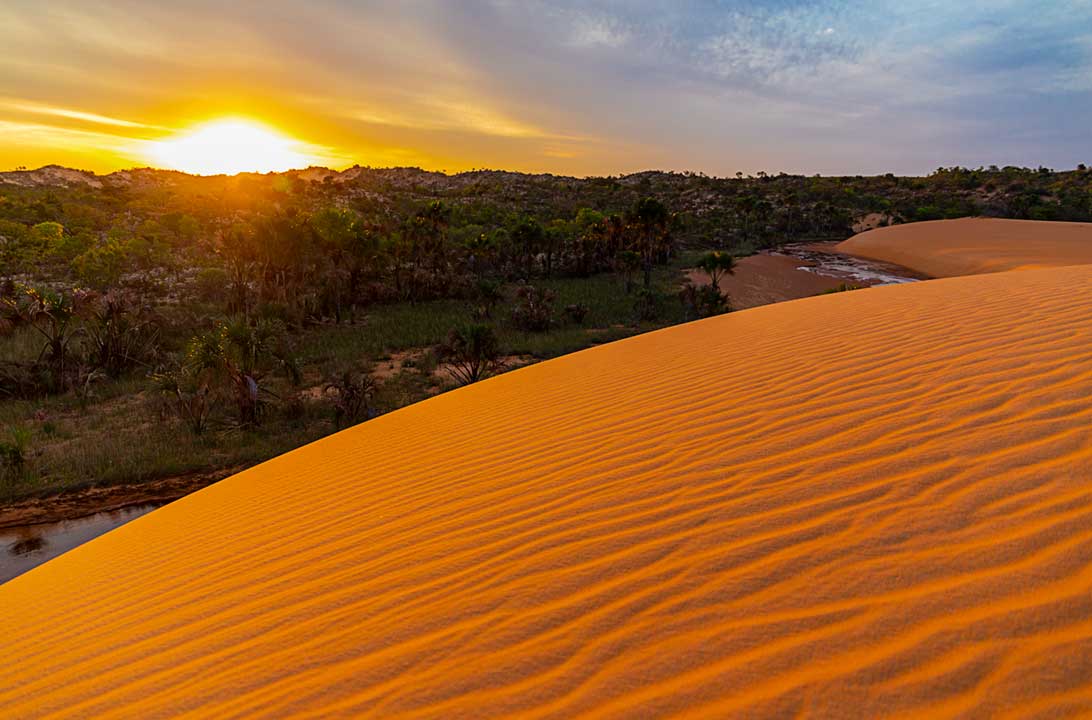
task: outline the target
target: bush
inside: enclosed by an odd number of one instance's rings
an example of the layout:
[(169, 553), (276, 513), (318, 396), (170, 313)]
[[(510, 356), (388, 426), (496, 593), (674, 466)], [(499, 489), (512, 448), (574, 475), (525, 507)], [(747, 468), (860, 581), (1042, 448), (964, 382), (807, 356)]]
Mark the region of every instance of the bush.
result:
[(229, 275), (224, 269), (216, 267), (206, 267), (199, 271), (194, 279), (196, 293), (201, 301), (212, 303), (227, 303), (231, 281)]
[(373, 377), (369, 366), (363, 365), (344, 369), (338, 373), (325, 384), (324, 393), (331, 394), (334, 411), (335, 425), (340, 428), (356, 424), (362, 420), (370, 419), (374, 414), (370, 404), (378, 385)]
[(154, 375), (153, 380), (164, 402), (164, 406), (186, 424), (195, 435), (199, 435), (206, 431), (214, 404), (213, 398), (207, 379), (191, 367), (181, 367), (176, 372)]
[(539, 332), (548, 330), (552, 322), (553, 304), (557, 295), (551, 290), (540, 290), (530, 285), (521, 285), (516, 293), (516, 303), (512, 310), (512, 321), (517, 328), (531, 332)]
[(496, 306), (503, 298), (501, 283), (483, 278), (476, 283), (474, 294), (474, 315), (477, 320), (491, 319)]
[(567, 305), (564, 309), (564, 311), (569, 320), (577, 324), (583, 324), (584, 320), (589, 312), (588, 306), (581, 303)]
[(30, 446), (31, 434), (29, 429), (19, 426), (10, 426), (8, 432), (8, 438), (0, 441), (0, 479), (11, 481), (21, 481), (27, 479), (28, 473), (26, 465)]
[(727, 296), (719, 291), (718, 287), (711, 285), (705, 285), (697, 286), (688, 282), (679, 292), (679, 298), (683, 305), (687, 320), (705, 318), (725, 313), (730, 311), (730, 304)]
[(99, 296), (89, 297), (86, 301), (85, 344), (87, 348), (87, 356), (91, 363), (111, 377), (116, 378), (126, 371), (138, 365), (148, 365), (158, 353), (159, 319), (131, 293), (118, 290), (112, 290)]
[(492, 328), (483, 324), (470, 324), (450, 331), (446, 340), (435, 348), (435, 354), (439, 362), (448, 368), (453, 378), (461, 385), (470, 384), (496, 373), (503, 367), (503, 363), (498, 340)]
[(638, 291), (634, 301), (634, 310), (637, 322), (651, 322), (656, 320), (660, 315), (663, 302), (663, 297), (661, 293), (649, 288), (643, 288)]

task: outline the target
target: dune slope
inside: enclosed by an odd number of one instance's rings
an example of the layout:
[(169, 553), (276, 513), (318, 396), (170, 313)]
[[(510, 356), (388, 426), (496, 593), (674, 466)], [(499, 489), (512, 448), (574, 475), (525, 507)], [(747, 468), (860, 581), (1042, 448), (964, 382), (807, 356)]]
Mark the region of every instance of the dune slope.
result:
[(526, 368), (401, 410), (278, 458), (169, 505), (0, 586), (0, 717), (359, 717), (527, 717), (744, 716), (1060, 717), (1092, 708), (1092, 266), (960, 278), (856, 291), (764, 307), (656, 332)]
[(1092, 224), (984, 218), (965, 218), (896, 225), (872, 230), (852, 237), (836, 246), (837, 251), (860, 257), (893, 263), (935, 277), (945, 277), (1050, 267), (1058, 267), (1092, 263)]

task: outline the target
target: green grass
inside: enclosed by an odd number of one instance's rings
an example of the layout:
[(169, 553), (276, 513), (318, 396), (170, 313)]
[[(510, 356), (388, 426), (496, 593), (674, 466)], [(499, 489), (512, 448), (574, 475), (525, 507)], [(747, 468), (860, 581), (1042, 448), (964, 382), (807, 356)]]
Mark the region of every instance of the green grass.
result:
[[(694, 260), (688, 256), (654, 272), (654, 286), (665, 294), (661, 317), (657, 322), (637, 324), (634, 308), (635, 294), (626, 294), (618, 276), (606, 274), (583, 278), (556, 278), (538, 280), (535, 285), (553, 290), (557, 296), (554, 307), (558, 325), (543, 333), (528, 333), (513, 327), (509, 317), (511, 305), (506, 301), (497, 306), (492, 323), (506, 352), (549, 358), (647, 330), (679, 323), (684, 319), (682, 309), (674, 295), (679, 279), (679, 270)], [(375, 359), (391, 352), (433, 346), (441, 342), (452, 328), (473, 319), (470, 304), (459, 299), (417, 303), (402, 303), (377, 307), (369, 311), (364, 321), (355, 325), (327, 326), (309, 331), (299, 341), (299, 356), (302, 363), (349, 362), (365, 358)], [(563, 315), (564, 306), (583, 303), (590, 311), (582, 324), (571, 323)]]
[(10, 333), (6, 335), (0, 335), (0, 362), (32, 362), (38, 358), (43, 347), (44, 339), (42, 335), (32, 327), (24, 325), (16, 328)]
[(441, 341), (452, 327), (465, 320), (469, 313), (466, 302), (445, 300), (413, 304), (407, 303), (376, 307), (369, 312), (363, 322), (351, 325), (328, 326), (308, 331), (299, 341), (301, 363), (353, 361), (365, 357), (376, 357), (390, 352), (433, 345)]

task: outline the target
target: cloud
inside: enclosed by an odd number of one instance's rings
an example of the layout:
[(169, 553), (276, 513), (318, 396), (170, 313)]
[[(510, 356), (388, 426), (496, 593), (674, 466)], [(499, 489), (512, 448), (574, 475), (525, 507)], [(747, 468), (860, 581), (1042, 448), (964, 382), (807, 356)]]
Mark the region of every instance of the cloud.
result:
[(161, 127), (68, 108), (50, 106), (14, 98), (0, 98), (0, 109), (14, 112), (57, 117), (72, 120), (76, 120), (94, 124), (128, 128), (155, 129), (163, 129)]
[(131, 162), (142, 158), (139, 142), (125, 137), (107, 133), (60, 127), (53, 125), (37, 123), (18, 122), (0, 119), (0, 137), (36, 148), (46, 148), (56, 151), (84, 153), (90, 155), (102, 154), (115, 155)]
[[(927, 171), (940, 164), (1075, 164), (1086, 145), (1070, 119), (1092, 113), (1092, 4), (1087, 0), (998, 0), (987, 5), (920, 0), (768, 0), (678, 0), (669, 4), (648, 0), (493, 0), (386, 2), (375, 0), (318, 0), (314, 2), (178, 0), (168, 5), (119, 0), (89, 6), (74, 0), (14, 0), (0, 8), (0, 85), (12, 99), (0, 105), (0, 119), (12, 122), (38, 121), (140, 135), (219, 114), (252, 114), (362, 163), (388, 157), (445, 168), (489, 166), (576, 173), (613, 173), (657, 166), (728, 174), (759, 169), (813, 172)], [(0, 160), (18, 157), (23, 139), (0, 138)]]

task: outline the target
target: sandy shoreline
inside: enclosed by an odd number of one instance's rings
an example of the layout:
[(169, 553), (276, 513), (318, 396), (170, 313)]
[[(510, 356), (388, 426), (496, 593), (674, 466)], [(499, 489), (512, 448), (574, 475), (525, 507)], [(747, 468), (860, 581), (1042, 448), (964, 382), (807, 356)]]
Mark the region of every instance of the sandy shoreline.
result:
[[(836, 249), (837, 243), (815, 243), (811, 244), (794, 244), (785, 249), (763, 252), (737, 259), (735, 273), (721, 278), (719, 284), (721, 291), (728, 295), (733, 309), (740, 310), (818, 295), (846, 284), (863, 287), (882, 283), (881, 278), (855, 277), (849, 272), (830, 269), (824, 266), (843, 264), (850, 266), (859, 261)], [(888, 274), (913, 279), (925, 279), (922, 274), (891, 264), (874, 261), (876, 275)], [(700, 270), (691, 270), (686, 273), (689, 280), (697, 284), (705, 284), (709, 279)]]
[(213, 472), (197, 473), (151, 481), (144, 483), (98, 486), (73, 490), (56, 494), (27, 498), (0, 505), (0, 529), (30, 525), (53, 523), (78, 519), (98, 513), (116, 511), (130, 506), (170, 502), (240, 471), (243, 468), (227, 468)]

